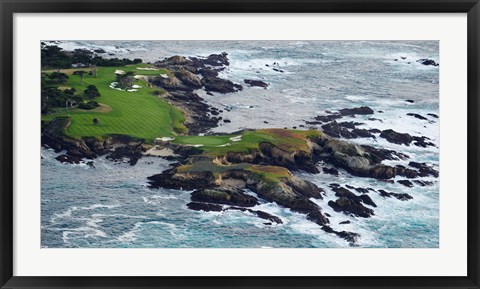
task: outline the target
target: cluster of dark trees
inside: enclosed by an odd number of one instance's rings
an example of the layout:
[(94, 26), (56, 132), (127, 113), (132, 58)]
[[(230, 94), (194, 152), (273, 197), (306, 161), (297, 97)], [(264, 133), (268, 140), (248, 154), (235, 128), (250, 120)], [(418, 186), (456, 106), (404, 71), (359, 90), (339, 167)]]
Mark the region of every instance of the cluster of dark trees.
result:
[(76, 49), (73, 51), (66, 51), (55, 45), (45, 45), (44, 43), (41, 47), (41, 65), (43, 69), (61, 69), (70, 68), (74, 65), (82, 65), (87, 67), (92, 65), (97, 66), (122, 66), (132, 64), (137, 64), (142, 63), (142, 59), (136, 59), (132, 60), (124, 58), (123, 59), (115, 58), (104, 58), (95, 54), (93, 51), (86, 49)]
[(97, 87), (93, 85), (89, 85), (81, 94), (76, 92), (75, 88), (59, 89), (59, 86), (66, 83), (69, 77), (65, 74), (60, 72), (54, 72), (50, 73), (43, 73), (41, 81), (41, 114), (47, 114), (53, 112), (57, 108), (64, 108), (67, 110), (73, 108), (88, 109), (92, 109), (99, 106), (95, 99), (100, 96), (100, 94)]
[(121, 88), (122, 89), (128, 89), (132, 88), (133, 85), (135, 80), (133, 71), (129, 71), (124, 74), (117, 74), (116, 79), (117, 83), (117, 87)]

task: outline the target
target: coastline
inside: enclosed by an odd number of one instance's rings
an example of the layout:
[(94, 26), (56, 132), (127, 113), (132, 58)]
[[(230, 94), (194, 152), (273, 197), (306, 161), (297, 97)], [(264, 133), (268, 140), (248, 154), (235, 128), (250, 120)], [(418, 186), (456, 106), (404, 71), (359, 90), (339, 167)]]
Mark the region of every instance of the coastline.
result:
[[(221, 133), (203, 134), (218, 126), (219, 122), (228, 123), (219, 115), (222, 111), (210, 105), (194, 91), (203, 87), (209, 93), (231, 94), (241, 90), (252, 82), (241, 85), (218, 77), (218, 70), (222, 71), (228, 64), (227, 54), (220, 54), (201, 59), (175, 56), (154, 64), (158, 68), (173, 70), (174, 75), (166, 82), (163, 76), (148, 80), (152, 85), (166, 90), (162, 97), (173, 106), (182, 109), (186, 118), (185, 125), (192, 135), (201, 135), (196, 138), (197, 144), (176, 143), (176, 140), (151, 144), (144, 141), (123, 136), (110, 136), (102, 139), (94, 138), (73, 139), (58, 133), (62, 126), (64, 131), (68, 126), (64, 123), (52, 125), (42, 133), (42, 144), (58, 151), (67, 151), (60, 159), (66, 162), (78, 163), (104, 156), (116, 162), (127, 162), (132, 166), (156, 145), (162, 152), (160, 156), (180, 162), (162, 173), (150, 176), (150, 186), (174, 189), (196, 188), (191, 201), (187, 206), (193, 210), (212, 211), (234, 210), (263, 216), (272, 223), (280, 224), (282, 219), (262, 211), (250, 209), (242, 202), (225, 203), (225, 199), (239, 198), (243, 200), (248, 197), (237, 189), (247, 189), (253, 191), (261, 201), (272, 202), (303, 214), (308, 220), (319, 225), (323, 231), (345, 239), (353, 246), (359, 236), (355, 231), (335, 230), (329, 226), (328, 216), (322, 214), (322, 207), (327, 206), (337, 213), (360, 218), (368, 218), (375, 215), (377, 205), (368, 193), (374, 193), (383, 198), (391, 198), (401, 202), (413, 199), (407, 194), (379, 189), (330, 184), (328, 188), (322, 188), (311, 182), (295, 177), (299, 172), (302, 176), (305, 171), (314, 174), (322, 172), (333, 175), (348, 173), (353, 176), (398, 183), (407, 186), (430, 186), (421, 178), (438, 176), (437, 168), (428, 164), (410, 161), (407, 166), (395, 164), (395, 161), (407, 161), (408, 155), (356, 142), (366, 138), (381, 139), (399, 146), (436, 147), (428, 138), (402, 133), (389, 129), (363, 129), (361, 123), (349, 120), (358, 116), (375, 115), (379, 113), (366, 106), (346, 107), (335, 112), (330, 112), (305, 121), (305, 125), (292, 128), (270, 129), (266, 135), (278, 140), (288, 134), (284, 143), (267, 141), (263, 139), (243, 143), (248, 147), (248, 151), (231, 152), (233, 142), (217, 144), (213, 151), (222, 151), (212, 155), (212, 146), (203, 144), (203, 139), (211, 141), (213, 136), (224, 137)], [(270, 182), (266, 181), (272, 168), (277, 175), (279, 168), (286, 169), (272, 188)], [(324, 134), (298, 138), (298, 132), (318, 131), (316, 125), (320, 126)], [(192, 172), (187, 170), (205, 162), (211, 162), (215, 167)], [(337, 199), (330, 199), (327, 204), (322, 203), (324, 195), (320, 191), (332, 190)], [(264, 136), (261, 130), (243, 130), (236, 133), (242, 135)], [(236, 180), (237, 185), (234, 190), (225, 179)], [(263, 174), (251, 176), (252, 165)], [(216, 176), (217, 166), (227, 171)], [(237, 167), (248, 163), (249, 170)], [(295, 205), (299, 199), (306, 203), (300, 206)], [(291, 200), (284, 200), (291, 193), (295, 197)], [(280, 197), (272, 193), (278, 190), (280, 184)], [(209, 179), (202, 188), (198, 183)], [(309, 198), (321, 200), (321, 205)], [(170, 182), (167, 178), (175, 178), (176, 182)], [(238, 185), (238, 180), (242, 180), (245, 185)], [(296, 140), (294, 145), (289, 144), (290, 140)], [(435, 121), (436, 117), (430, 116), (431, 121)], [(212, 189), (220, 189), (214, 192), (212, 199)], [(288, 182), (293, 178), (295, 185)], [(256, 83), (263, 89), (264, 84)]]

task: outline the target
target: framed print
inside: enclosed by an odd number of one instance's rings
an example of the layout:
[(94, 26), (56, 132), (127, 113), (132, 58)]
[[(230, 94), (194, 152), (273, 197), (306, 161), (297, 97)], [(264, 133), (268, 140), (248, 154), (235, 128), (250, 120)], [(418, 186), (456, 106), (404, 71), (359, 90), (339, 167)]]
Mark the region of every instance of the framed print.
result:
[(261, 1), (120, 1), (45, 2), (39, 1), (2, 1), (2, 93), (1, 288), (278, 288), (478, 288), (478, 67), (478, 1), (371, 2), (367, 1)]

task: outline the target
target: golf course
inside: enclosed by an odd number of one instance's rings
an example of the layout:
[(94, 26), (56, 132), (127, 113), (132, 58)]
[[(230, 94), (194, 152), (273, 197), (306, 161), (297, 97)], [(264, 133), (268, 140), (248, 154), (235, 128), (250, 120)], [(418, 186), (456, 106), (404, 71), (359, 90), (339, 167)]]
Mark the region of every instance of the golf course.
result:
[[(136, 138), (143, 139), (147, 142), (151, 142), (158, 137), (173, 136), (186, 130), (183, 124), (185, 119), (182, 112), (154, 93), (159, 93), (159, 89), (150, 87), (148, 83), (141, 76), (168, 75), (169, 71), (157, 68), (152, 68), (145, 64), (138, 64), (119, 67), (97, 67), (96, 76), (86, 73), (82, 76), (74, 75), (75, 71), (82, 71), (90, 72), (89, 68), (83, 68), (62, 69), (57, 71), (68, 75), (67, 82), (56, 87), (60, 89), (67, 89), (74, 88), (77, 94), (81, 94), (89, 85), (96, 85), (101, 96), (95, 99), (100, 106), (91, 110), (84, 110), (76, 108), (57, 108), (55, 113), (42, 115), (42, 120), (48, 121), (58, 117), (70, 117), (71, 124), (64, 133), (71, 137), (77, 137), (117, 135), (126, 135)], [(119, 89), (111, 86), (116, 80), (116, 72), (135, 72), (135, 88), (130, 91)], [(94, 118), (98, 120), (97, 124), (93, 123)], [(48, 73), (54, 71), (42, 71)]]

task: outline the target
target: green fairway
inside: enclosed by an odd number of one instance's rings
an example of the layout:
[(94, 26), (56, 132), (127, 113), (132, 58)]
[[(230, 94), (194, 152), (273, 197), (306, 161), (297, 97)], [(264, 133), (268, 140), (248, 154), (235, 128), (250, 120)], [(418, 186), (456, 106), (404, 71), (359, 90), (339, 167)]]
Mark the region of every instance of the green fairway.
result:
[[(73, 71), (82, 69), (72, 69), (60, 70), (69, 76), (68, 82), (60, 86), (75, 88), (78, 93), (82, 93), (88, 85), (95, 85), (102, 96), (95, 99), (102, 106), (93, 110), (85, 110), (75, 109), (71, 110), (59, 109), (56, 113), (42, 116), (42, 120), (50, 120), (58, 116), (69, 116), (72, 121), (65, 134), (73, 137), (102, 136), (115, 134), (126, 135), (152, 142), (156, 137), (174, 136), (176, 132), (186, 132), (183, 112), (172, 106), (167, 102), (152, 93), (158, 89), (149, 87), (147, 82), (141, 79), (135, 80), (135, 85), (142, 86), (135, 91), (122, 91), (109, 87), (116, 79), (115, 70), (134, 71), (136, 75), (154, 75), (167, 74), (171, 73), (163, 69), (149, 70), (140, 69), (150, 67), (144, 64), (121, 67), (97, 67), (97, 77), (85, 74), (82, 82), (79, 75), (72, 75)], [(99, 120), (100, 124), (93, 124), (94, 117)]]
[(302, 150), (306, 152), (309, 148), (307, 142), (307, 138), (312, 137), (316, 137), (320, 135), (320, 131), (307, 130), (309, 131), (278, 129), (261, 129), (263, 130), (247, 131), (240, 135), (202, 136), (178, 136), (171, 142), (182, 144), (197, 146), (202, 150), (213, 155), (221, 155), (230, 152), (250, 152), (259, 149), (259, 144), (263, 142), (271, 143), (283, 150), (288, 151)]

